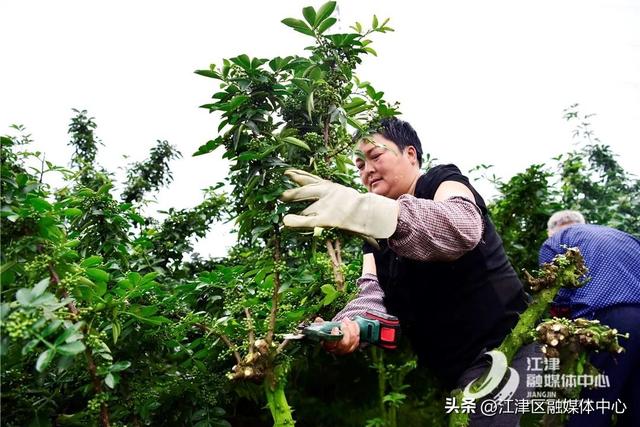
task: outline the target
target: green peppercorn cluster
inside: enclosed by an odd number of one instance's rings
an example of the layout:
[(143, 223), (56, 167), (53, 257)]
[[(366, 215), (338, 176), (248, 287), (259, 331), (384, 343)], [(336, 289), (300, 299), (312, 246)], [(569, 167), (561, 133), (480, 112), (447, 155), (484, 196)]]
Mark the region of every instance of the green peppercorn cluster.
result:
[(97, 332), (93, 330), (87, 334), (85, 338), (86, 345), (95, 352), (99, 352), (104, 349), (104, 344), (105, 346), (104, 340), (106, 340), (107, 336), (106, 332), (102, 331), (103, 332)]
[(279, 260), (281, 261), (274, 261), (274, 268), (273, 266), (274, 272), (276, 272), (281, 273), (285, 271), (287, 266), (286, 262), (283, 260)]
[(89, 413), (96, 415), (100, 412), (101, 406), (109, 401), (109, 394), (105, 392), (96, 394), (92, 399), (87, 402), (87, 409)]
[(44, 274), (49, 274), (48, 268), (53, 259), (52, 255), (47, 253), (42, 253), (37, 255), (30, 261), (24, 264), (24, 271), (28, 278), (32, 280), (36, 280)]
[(25, 311), (27, 310), (18, 309), (8, 315), (2, 326), (5, 328), (9, 336), (13, 340), (29, 339), (33, 332), (32, 327), (38, 319), (38, 316), (34, 310)]
[(328, 84), (325, 80), (320, 80), (315, 82), (313, 94), (314, 100), (314, 110), (318, 112), (321, 116), (325, 116), (328, 112), (331, 106), (337, 106), (341, 105), (341, 98), (338, 90)]
[(316, 132), (306, 132), (303, 138), (306, 143), (315, 153), (324, 147), (324, 142), (322, 136)]

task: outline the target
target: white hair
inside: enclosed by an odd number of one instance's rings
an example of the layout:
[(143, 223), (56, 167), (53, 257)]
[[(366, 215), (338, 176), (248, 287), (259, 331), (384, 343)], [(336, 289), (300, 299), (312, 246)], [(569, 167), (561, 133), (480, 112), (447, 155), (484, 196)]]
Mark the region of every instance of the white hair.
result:
[(579, 211), (571, 210), (563, 210), (554, 213), (550, 218), (547, 223), (547, 228), (549, 235), (553, 234), (561, 228), (569, 225), (576, 224), (585, 224), (585, 220), (583, 215)]

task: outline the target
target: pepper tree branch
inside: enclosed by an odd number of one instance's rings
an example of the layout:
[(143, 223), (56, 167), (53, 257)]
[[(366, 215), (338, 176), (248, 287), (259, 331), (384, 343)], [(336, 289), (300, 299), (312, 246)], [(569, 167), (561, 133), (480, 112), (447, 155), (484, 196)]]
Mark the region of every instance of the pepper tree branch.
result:
[(340, 247), (339, 240), (336, 240), (336, 245), (335, 249), (331, 240), (327, 240), (326, 243), (327, 250), (332, 262), (332, 268), (337, 288), (340, 291), (344, 290), (344, 277), (340, 268), (341, 264)]
[(220, 338), (228, 347), (232, 352), (238, 364), (242, 363), (242, 359), (239, 352), (237, 351), (236, 347), (225, 334), (216, 331), (203, 324), (199, 323), (195, 323), (194, 326), (195, 326), (202, 331), (208, 334), (213, 334)]
[[(268, 346), (270, 346), (272, 342), (275, 330), (277, 308), (279, 291), (281, 284), (280, 273), (279, 268), (275, 268), (274, 275), (274, 287), (272, 297), (272, 301), (271, 310), (269, 316), (269, 321), (267, 334), (265, 340)], [(280, 241), (280, 229), (278, 224), (274, 224), (274, 230), (275, 234), (274, 241), (274, 252), (273, 254), (275, 266), (280, 265), (281, 258)]]
[(252, 354), (254, 353), (255, 337), (254, 330), (252, 318), (248, 307), (245, 307), (244, 310), (247, 321), (248, 334), (249, 342), (249, 353)]
[[(92, 384), (96, 395), (102, 393), (102, 384), (97, 372), (97, 368), (90, 349), (87, 347), (84, 352), (87, 362), (87, 367), (90, 374)], [(62, 286), (60, 284), (59, 276), (50, 262), (48, 268), (50, 275), (50, 282), (54, 287), (58, 286), (61, 291), (63, 298), (68, 298), (70, 293)], [(110, 427), (110, 416), (107, 404), (102, 401), (100, 412), (100, 420), (103, 427)], [(73, 300), (67, 304), (67, 307), (72, 314), (77, 318), (79, 314), (79, 311)], [(82, 328), (84, 333), (88, 333), (88, 327), (86, 325)]]

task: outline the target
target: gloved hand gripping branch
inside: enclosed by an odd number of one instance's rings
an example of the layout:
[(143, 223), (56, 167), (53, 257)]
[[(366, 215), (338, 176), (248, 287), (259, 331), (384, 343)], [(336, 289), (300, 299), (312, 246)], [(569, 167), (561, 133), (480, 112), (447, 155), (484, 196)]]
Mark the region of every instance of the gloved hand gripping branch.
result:
[(296, 229), (313, 229), (314, 227), (337, 228), (361, 235), (368, 240), (388, 238), (396, 231), (399, 208), (398, 201), (371, 193), (362, 194), (356, 190), (321, 178), (301, 170), (289, 169), (284, 174), (301, 187), (287, 190), (283, 193), (280, 199), (285, 202), (299, 202), (310, 201), (314, 202), (305, 209), (298, 215), (289, 214), (284, 217), (284, 226)]

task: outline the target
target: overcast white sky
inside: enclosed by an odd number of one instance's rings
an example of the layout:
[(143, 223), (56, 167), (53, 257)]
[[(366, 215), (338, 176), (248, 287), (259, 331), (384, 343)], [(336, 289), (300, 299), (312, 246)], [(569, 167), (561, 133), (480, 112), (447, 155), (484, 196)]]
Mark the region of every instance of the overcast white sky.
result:
[[(494, 164), (496, 174), (507, 178), (534, 162), (544, 162), (572, 147), (571, 126), (562, 120), (562, 110), (573, 103), (580, 103), (582, 112), (598, 114), (591, 121), (600, 140), (612, 146), (626, 169), (640, 175), (640, 2), (631, 0), (390, 2), (392, 1), (339, 1), (343, 30), (357, 20), (368, 25), (374, 12), (381, 18), (390, 17), (395, 32), (375, 37), (373, 46), (380, 56), (369, 58), (359, 70), (360, 77), (386, 93), (386, 99), (400, 101), (404, 119), (410, 121), (418, 131), (426, 150), (443, 162), (455, 162), (464, 172), (479, 163)], [(87, 109), (98, 124), (97, 134), (105, 144), (98, 161), (112, 171), (125, 164), (124, 153), (134, 160), (143, 160), (157, 139), (167, 139), (183, 152), (184, 158), (173, 163), (175, 182), (161, 193), (153, 209), (186, 208), (201, 202), (200, 190), (226, 177), (228, 167), (220, 160), (221, 152), (195, 158), (189, 157), (199, 145), (216, 136), (217, 121), (198, 106), (207, 102), (217, 87), (215, 82), (192, 72), (240, 53), (262, 57), (303, 53), (310, 39), (279, 23), (284, 17), (301, 17), (301, 7), (311, 4), (317, 8), (322, 2), (237, 0), (230, 2), (206, 1), (24, 1), (0, 2), (2, 62), (0, 69), (0, 133), (9, 133), (9, 124), (24, 124), (48, 159), (61, 164), (69, 160), (67, 128), (73, 108)], [(233, 241), (229, 225), (217, 227), (197, 248), (204, 254), (220, 256)]]

